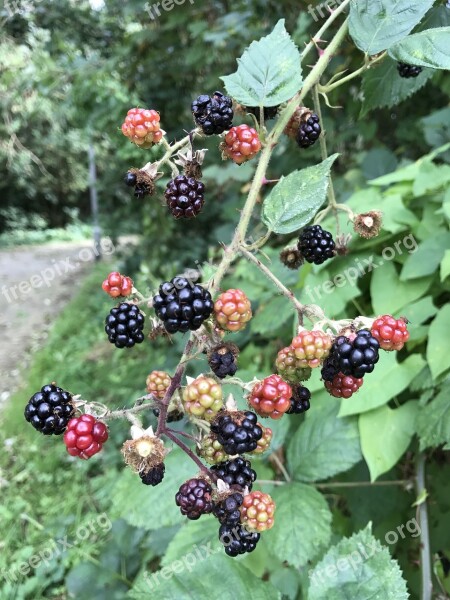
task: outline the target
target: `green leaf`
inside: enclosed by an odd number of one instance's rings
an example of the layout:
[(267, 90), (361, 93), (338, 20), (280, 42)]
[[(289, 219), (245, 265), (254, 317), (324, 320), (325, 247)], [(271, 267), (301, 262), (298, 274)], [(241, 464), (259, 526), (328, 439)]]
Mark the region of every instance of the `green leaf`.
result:
[(345, 538), (329, 550), (323, 558), (310, 573), (310, 584), (308, 592), (308, 600), (323, 600), (327, 598), (334, 600), (407, 600), (409, 596), (402, 574), (397, 562), (392, 559), (387, 548), (382, 546), (371, 533), (371, 523), (367, 527), (349, 538)]
[(446, 250), (443, 258), (440, 265), (440, 277), (442, 283), (450, 274), (450, 250)]
[[(409, 402), (394, 410), (386, 406), (361, 414), (359, 418), (359, 427), (362, 452), (370, 471), (371, 481), (375, 481), (379, 476), (388, 471), (395, 465), (407, 449), (415, 430), (415, 420), (418, 408), (418, 402)], [(383, 435), (378, 434), (382, 431)]]
[(448, 344), (450, 325), (450, 305), (448, 304), (440, 309), (437, 315), (430, 325), (427, 347), (427, 359), (433, 378), (435, 379), (450, 368), (450, 353), (448, 350)]
[(275, 331), (294, 316), (291, 303), (283, 296), (276, 296), (270, 300), (270, 301), (259, 306), (258, 310), (251, 322), (251, 328), (254, 333), (267, 334)]
[(276, 524), (270, 531), (264, 534), (267, 541), (272, 551), (281, 562), (285, 561), (297, 568), (302, 567), (310, 561), (315, 559), (318, 555), (329, 543), (331, 536), (331, 526), (332, 516), (326, 500), (319, 492), (310, 486), (299, 483), (290, 483), (279, 487), (272, 492), (272, 496), (276, 504), (276, 510), (275, 514)]
[(440, 27), (414, 34), (401, 41), (394, 46), (390, 48), (389, 53), (391, 57), (398, 61), (404, 62), (408, 64), (437, 69), (450, 69), (450, 54), (448, 51), (448, 47), (450, 32), (450, 27)]
[(420, 163), (419, 171), (413, 185), (413, 192), (414, 196), (419, 197), (440, 188), (446, 189), (450, 180), (450, 165), (437, 165), (431, 161), (426, 160)]
[(404, 307), (404, 314), (412, 324), (412, 328), (423, 323), (427, 320), (432, 317), (437, 313), (438, 309), (434, 305), (432, 296), (427, 296), (411, 304)]
[(219, 554), (209, 556), (204, 552), (199, 552), (195, 549), (184, 555), (180, 561), (176, 561), (161, 570), (154, 573), (146, 573), (139, 577), (127, 597), (137, 600), (158, 600), (207, 599), (216, 597), (220, 589), (220, 600), (236, 600), (236, 598), (253, 598), (257, 600), (278, 600), (281, 596), (270, 583), (265, 583), (239, 562), (228, 558), (221, 547)]
[(329, 176), (331, 167), (339, 154), (334, 154), (319, 164), (299, 171), (295, 171), (280, 179), (264, 202), (262, 212), (262, 221), (272, 232), (285, 234), (294, 232), (311, 221), (325, 200), (329, 183)]
[(161, 567), (169, 566), (174, 561), (198, 548), (202, 551), (206, 552), (206, 547), (210, 546), (217, 552), (223, 548), (218, 538), (217, 521), (213, 518), (209, 517), (201, 520), (193, 521), (188, 521), (176, 534), (171, 541), (161, 561)]
[(421, 450), (430, 447), (436, 447), (442, 444), (450, 444), (450, 405), (449, 398), (450, 386), (446, 385), (432, 401), (425, 406), (420, 407), (416, 422), (417, 433), (420, 439), (420, 446)]
[(388, 48), (409, 34), (412, 29), (418, 24), (433, 4), (434, 0), (359, 0), (350, 4), (349, 28), (350, 34), (358, 48), (369, 55), (374, 55)]
[(362, 79), (363, 101), (361, 112), (362, 117), (372, 110), (378, 108), (395, 106), (421, 89), (434, 74), (434, 70), (425, 69), (414, 79), (406, 79), (399, 76), (396, 62), (388, 57), (379, 65), (376, 65), (365, 72)]
[(443, 234), (439, 234), (432, 238), (427, 239), (420, 244), (415, 252), (409, 255), (403, 266), (400, 276), (400, 280), (404, 281), (420, 278), (431, 274), (435, 274), (444, 256), (446, 248), (450, 246), (450, 233)]
[(275, 106), (292, 98), (302, 86), (302, 81), (299, 51), (285, 29), (284, 20), (280, 20), (270, 34), (258, 41), (253, 41), (238, 61), (238, 69), (234, 74), (222, 77), (227, 91), (235, 100), (246, 106)]
[(314, 405), (308, 413), (304, 422), (295, 433), (288, 447), (287, 455), (289, 468), (296, 479), (306, 481), (314, 481), (326, 479), (338, 473), (346, 471), (362, 459), (360, 446), (358, 426), (355, 418), (338, 419), (339, 403), (329, 398), (327, 392), (323, 392), (323, 401), (320, 403), (320, 394), (315, 395)]
[(369, 377), (364, 379), (364, 383), (359, 392), (350, 398), (342, 401), (341, 408), (339, 414), (341, 416), (353, 415), (366, 412), (383, 405), (406, 389), (410, 383), (426, 363), (421, 356), (417, 354), (410, 355), (406, 360), (399, 364), (396, 359), (395, 353), (391, 352), (382, 352), (373, 372)]
[(377, 268), (373, 273), (370, 285), (373, 310), (375, 314), (393, 314), (397, 313), (405, 306), (420, 298), (426, 291), (430, 285), (432, 278), (428, 277), (405, 282), (400, 280), (393, 262), (386, 262), (382, 266)]

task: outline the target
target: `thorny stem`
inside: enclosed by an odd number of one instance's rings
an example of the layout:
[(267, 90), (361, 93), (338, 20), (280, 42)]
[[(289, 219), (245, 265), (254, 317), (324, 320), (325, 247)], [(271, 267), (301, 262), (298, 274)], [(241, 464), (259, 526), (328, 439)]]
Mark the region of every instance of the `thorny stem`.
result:
[(329, 17), (324, 24), (319, 30), (312, 40), (307, 44), (301, 54), (302, 60), (315, 46), (315, 42), (319, 41), (323, 35), (337, 18), (347, 7), (350, 4), (351, 0), (344, 0), (340, 6), (331, 12)]
[(374, 58), (366, 57), (364, 64), (360, 68), (346, 76), (341, 78), (336, 81), (332, 82), (330, 81), (327, 85), (322, 86), (318, 83), (318, 91), (321, 93), (326, 94), (346, 83), (354, 79), (379, 62), (381, 62), (386, 56), (386, 52), (384, 52)]
[(201, 471), (209, 475), (209, 471), (197, 456), (193, 453), (191, 449), (180, 440), (176, 437), (172, 431), (168, 429), (164, 429), (161, 435), (165, 435), (168, 438), (174, 443), (190, 457), (197, 465)]
[[(420, 504), (418, 510), (419, 514), (420, 534), (421, 573), (422, 585), (421, 600), (431, 600), (432, 596), (431, 554), (430, 545), (429, 532), (428, 511), (426, 497)], [(420, 453), (417, 460), (416, 479), (416, 490), (418, 498), (423, 496), (426, 491), (425, 478), (425, 463), (426, 459), (424, 453)]]

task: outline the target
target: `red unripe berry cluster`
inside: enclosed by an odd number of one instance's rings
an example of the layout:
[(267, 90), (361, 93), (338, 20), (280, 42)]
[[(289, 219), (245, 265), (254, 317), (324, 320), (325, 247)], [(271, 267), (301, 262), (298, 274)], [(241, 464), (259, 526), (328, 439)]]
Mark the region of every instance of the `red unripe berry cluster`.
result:
[(136, 108), (131, 108), (128, 112), (124, 122), (121, 127), (122, 133), (138, 146), (142, 148), (147, 149), (151, 147), (162, 140), (163, 132), (160, 128), (160, 116), (155, 110), (151, 110)]
[(352, 376), (346, 376), (339, 372), (333, 379), (332, 381), (325, 381), (325, 386), (328, 392), (333, 396), (339, 398), (350, 398), (355, 393), (356, 393), (363, 384), (363, 378), (356, 378)]
[(115, 298), (119, 296), (128, 296), (132, 293), (133, 283), (132, 279), (126, 276), (121, 275), (119, 272), (111, 272), (106, 279), (102, 282), (102, 289), (112, 297)]
[(235, 332), (243, 329), (252, 316), (251, 304), (248, 298), (244, 292), (238, 289), (230, 289), (219, 295), (214, 305), (214, 311), (217, 322), (223, 329)]
[(260, 416), (267, 417), (274, 419), (280, 419), (290, 406), (290, 400), (292, 396), (292, 389), (290, 385), (282, 379), (279, 375), (274, 374), (257, 383), (253, 388), (248, 399), (250, 405)]
[(384, 315), (377, 318), (372, 325), (371, 332), (373, 336), (380, 344), (381, 348), (387, 351), (403, 349), (404, 344), (409, 340), (409, 333), (407, 329), (407, 323), (405, 319), (401, 318), (397, 320), (390, 315)]
[(241, 522), (246, 529), (251, 532), (261, 532), (272, 528), (274, 523), (275, 504), (270, 495), (257, 490), (255, 490), (244, 496), (243, 503), (240, 509), (241, 513)]
[(97, 420), (92, 415), (84, 414), (79, 417), (71, 419), (68, 424), (64, 437), (64, 442), (70, 455), (84, 459), (88, 459), (94, 455), (101, 451), (103, 443), (107, 442), (108, 436), (108, 431), (105, 424)]
[(222, 148), (224, 154), (238, 164), (241, 164), (253, 158), (261, 149), (261, 143), (259, 139), (257, 131), (245, 124), (244, 124), (231, 128), (225, 136)]

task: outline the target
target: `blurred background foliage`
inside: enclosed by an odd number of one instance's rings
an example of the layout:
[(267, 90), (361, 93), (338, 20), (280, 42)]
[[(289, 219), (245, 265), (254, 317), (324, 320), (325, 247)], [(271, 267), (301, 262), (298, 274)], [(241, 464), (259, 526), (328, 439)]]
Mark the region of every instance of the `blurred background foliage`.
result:
[[(178, 139), (193, 127), (189, 104), (195, 96), (222, 88), (219, 76), (234, 72), (237, 58), (251, 41), (269, 32), (280, 17), (300, 48), (319, 27), (308, 13), (306, 0), (187, 1), (152, 20), (143, 1), (106, 0), (102, 5), (80, 0), (9, 0), (0, 11), (0, 194), (0, 243), (9, 245), (23, 241), (90, 235), (87, 146), (93, 142), (96, 151), (101, 224), (105, 235), (140, 234), (140, 245), (121, 263), (113, 264), (134, 277), (143, 293), (151, 291), (160, 280), (219, 256), (219, 243), (230, 239), (254, 166), (222, 164), (216, 139), (202, 141), (207, 152), (204, 174), (207, 190), (205, 210), (194, 222), (173, 222), (160, 200), (167, 178), (160, 179), (156, 196), (137, 201), (123, 183), (124, 172), (159, 157), (161, 150), (141, 151), (124, 139), (119, 128), (130, 106), (158, 109), (168, 140)], [(47, 346), (40, 351), (21, 389), (6, 411), (0, 438), (6, 449), (0, 456), (2, 490), (0, 570), (15, 568), (54, 538), (73, 536), (77, 526), (105, 510), (114, 523), (111, 532), (98, 532), (86, 542), (63, 552), (58, 559), (1, 588), (1, 599), (47, 598), (93, 600), (124, 598), (129, 589), (135, 598), (168, 598), (169, 591), (150, 591), (142, 575), (165, 566), (212, 533), (166, 512), (169, 500), (158, 492), (159, 502), (124, 470), (118, 448), (128, 433), (125, 423), (112, 423), (110, 446), (90, 464), (73, 463), (53, 440), (42, 439), (23, 427), (23, 400), (50, 379), (87, 398), (118, 407), (129, 404), (145, 390), (145, 377), (150, 370), (174, 368), (183, 340), (153, 342), (128, 353), (114, 352), (104, 338), (102, 322), (111, 304), (98, 287), (110, 265), (98, 265), (78, 296), (55, 323)], [(411, 354), (417, 358), (403, 367), (405, 386), (385, 385), (389, 367), (375, 371), (371, 407), (398, 406), (414, 398), (423, 414), (438, 391), (447, 389), (448, 360), (432, 356), (428, 343), (429, 325), (441, 314), (438, 330), (448, 330), (450, 316), (441, 309), (448, 299), (450, 264), (448, 249), (448, 147), (435, 155), (428, 154), (450, 141), (448, 97), (450, 82), (443, 72), (435, 72), (418, 93), (391, 108), (362, 111), (362, 83), (357, 79), (329, 94), (331, 107), (322, 106), (330, 152), (341, 153), (334, 168), (337, 197), (358, 212), (379, 207), (385, 214), (385, 229), (375, 241), (352, 240), (350, 254), (323, 268), (289, 272), (278, 263), (277, 252), (290, 240), (276, 235), (267, 251), (273, 270), (306, 301), (301, 288), (317, 286), (351, 266), (412, 233), (426, 251), (399, 254), (383, 268), (367, 274), (356, 283), (315, 299), (332, 319), (402, 311), (412, 322), (412, 339), (398, 359), (401, 364)], [(252, 299), (255, 316), (249, 328), (232, 339), (241, 347), (240, 370), (242, 378), (269, 374), (277, 350), (289, 342), (295, 325), (289, 307), (251, 267), (240, 263), (224, 284), (241, 287)], [(332, 520), (332, 544), (373, 522), (373, 533), (382, 540), (385, 533), (415, 516), (413, 491), (388, 485), (380, 488), (348, 488), (325, 495)], [(222, 574), (249, 578), (256, 598), (306, 598), (308, 572), (327, 548), (320, 542), (303, 569), (291, 567), (266, 544), (234, 565), (220, 554)], [(435, 449), (430, 459), (431, 529), (435, 570), (448, 594), (450, 547), (443, 533), (450, 528), (447, 454)], [(270, 179), (321, 161), (318, 145), (303, 153), (286, 137), (277, 147), (267, 175)], [(389, 548), (400, 563), (413, 599), (419, 598), (418, 539), (408, 538)], [(276, 447), (286, 447), (293, 471), (302, 469), (292, 457), (301, 441), (297, 434), (313, 413), (305, 420), (299, 416), (275, 424)], [(347, 470), (338, 481), (369, 480), (368, 468), (345, 434), (340, 442)], [(359, 68), (362, 56), (349, 42), (333, 60), (327, 74)], [(410, 476), (417, 440), (411, 435), (410, 447), (381, 479), (399, 479)], [(333, 425), (337, 400), (325, 397), (318, 381), (312, 383), (316, 405)], [(163, 482), (161, 494), (170, 495), (192, 467), (174, 452), (177, 478)], [(427, 17), (427, 27), (450, 24), (450, 9), (440, 0)], [(280, 477), (272, 462), (254, 461), (261, 479)], [(418, 431), (423, 447), (438, 446), (445, 441), (427, 430)], [(312, 480), (326, 479), (340, 472), (338, 467), (312, 475)], [(432, 374), (429, 366), (435, 357), (442, 365)], [(358, 416), (348, 415), (348, 427), (356, 427)], [(218, 572), (217, 556), (212, 558), (211, 573)], [(199, 360), (191, 374), (206, 368)], [(352, 231), (342, 218), (341, 232)], [(311, 541), (315, 531), (301, 533)]]

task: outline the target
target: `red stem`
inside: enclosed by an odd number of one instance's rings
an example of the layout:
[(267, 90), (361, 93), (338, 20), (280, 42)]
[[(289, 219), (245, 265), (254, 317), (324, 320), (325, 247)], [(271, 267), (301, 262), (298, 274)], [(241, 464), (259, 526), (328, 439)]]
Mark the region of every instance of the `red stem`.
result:
[(161, 433), (164, 435), (183, 450), (197, 465), (201, 471), (209, 475), (209, 470), (192, 451), (192, 450), (176, 437), (172, 431), (166, 429)]

